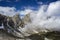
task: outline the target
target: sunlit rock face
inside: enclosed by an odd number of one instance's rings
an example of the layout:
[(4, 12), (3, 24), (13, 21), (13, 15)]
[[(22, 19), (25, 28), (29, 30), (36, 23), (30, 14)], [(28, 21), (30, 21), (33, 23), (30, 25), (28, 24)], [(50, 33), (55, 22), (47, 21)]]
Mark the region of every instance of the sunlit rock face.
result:
[(23, 23), (19, 15), (20, 14), (17, 14), (13, 16), (12, 19), (15, 25), (15, 26), (20, 27), (18, 26), (23, 27)]
[(22, 22), (23, 21), (25, 25), (31, 22), (30, 15), (31, 14), (27, 14), (22, 18)]

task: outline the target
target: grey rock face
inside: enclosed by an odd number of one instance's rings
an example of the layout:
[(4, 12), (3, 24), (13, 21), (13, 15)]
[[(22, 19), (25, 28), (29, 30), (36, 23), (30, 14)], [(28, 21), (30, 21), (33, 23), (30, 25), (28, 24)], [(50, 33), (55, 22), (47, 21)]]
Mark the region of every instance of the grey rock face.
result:
[[(20, 18), (19, 15), (15, 15), (14, 17), (8, 17), (4, 15), (1, 15), (0, 13), (0, 24), (2, 27), (2, 23), (4, 28), (2, 29), (9, 33), (17, 37), (21, 37), (20, 36), (21, 35), (17, 33), (21, 33), (18, 29), (21, 24), (22, 23)], [(16, 35), (20, 35), (18, 36)]]
[(12, 19), (15, 25), (15, 26), (19, 27), (17, 26), (23, 27), (23, 23), (24, 24), (21, 19), (19, 15), (20, 14), (17, 14), (13, 16)]

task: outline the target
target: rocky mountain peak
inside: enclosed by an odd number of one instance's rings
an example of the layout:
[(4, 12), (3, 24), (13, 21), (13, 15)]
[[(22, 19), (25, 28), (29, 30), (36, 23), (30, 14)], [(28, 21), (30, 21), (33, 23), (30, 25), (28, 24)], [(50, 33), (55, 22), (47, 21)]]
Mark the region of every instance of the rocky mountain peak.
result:
[(24, 23), (25, 24), (30, 23), (31, 22), (30, 15), (31, 14), (26, 14), (22, 20)]

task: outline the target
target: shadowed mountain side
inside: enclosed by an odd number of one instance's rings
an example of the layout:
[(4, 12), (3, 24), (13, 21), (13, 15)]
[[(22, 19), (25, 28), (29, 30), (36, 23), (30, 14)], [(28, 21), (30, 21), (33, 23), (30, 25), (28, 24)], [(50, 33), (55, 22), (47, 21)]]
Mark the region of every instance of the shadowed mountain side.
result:
[(60, 32), (54, 31), (50, 32), (45, 33), (47, 34), (40, 34), (42, 35), (37, 34), (33, 34), (27, 37), (30, 38), (32, 40), (60, 40)]
[(54, 31), (50, 32), (47, 32), (44, 36), (49, 39), (56, 40), (60, 40), (60, 32)]

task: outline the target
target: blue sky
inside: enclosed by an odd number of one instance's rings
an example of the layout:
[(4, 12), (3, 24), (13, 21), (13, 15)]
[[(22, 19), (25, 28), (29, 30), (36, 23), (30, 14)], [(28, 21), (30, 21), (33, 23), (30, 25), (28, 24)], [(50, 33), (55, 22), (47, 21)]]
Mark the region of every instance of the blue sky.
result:
[(0, 0), (0, 6), (7, 7), (14, 7), (18, 10), (23, 10), (25, 6), (26, 7), (33, 7), (35, 11), (40, 5), (39, 3), (42, 2), (44, 4), (49, 4), (49, 3), (57, 1), (58, 0)]
[(48, 5), (49, 7), (50, 3), (55, 2), (60, 0), (0, 0), (0, 13), (5, 15), (9, 15), (7, 16), (12, 15), (13, 15), (17, 13), (18, 13), (22, 16), (23, 16), (28, 13), (32, 10), (36, 11), (40, 9), (39, 8), (43, 5)]

